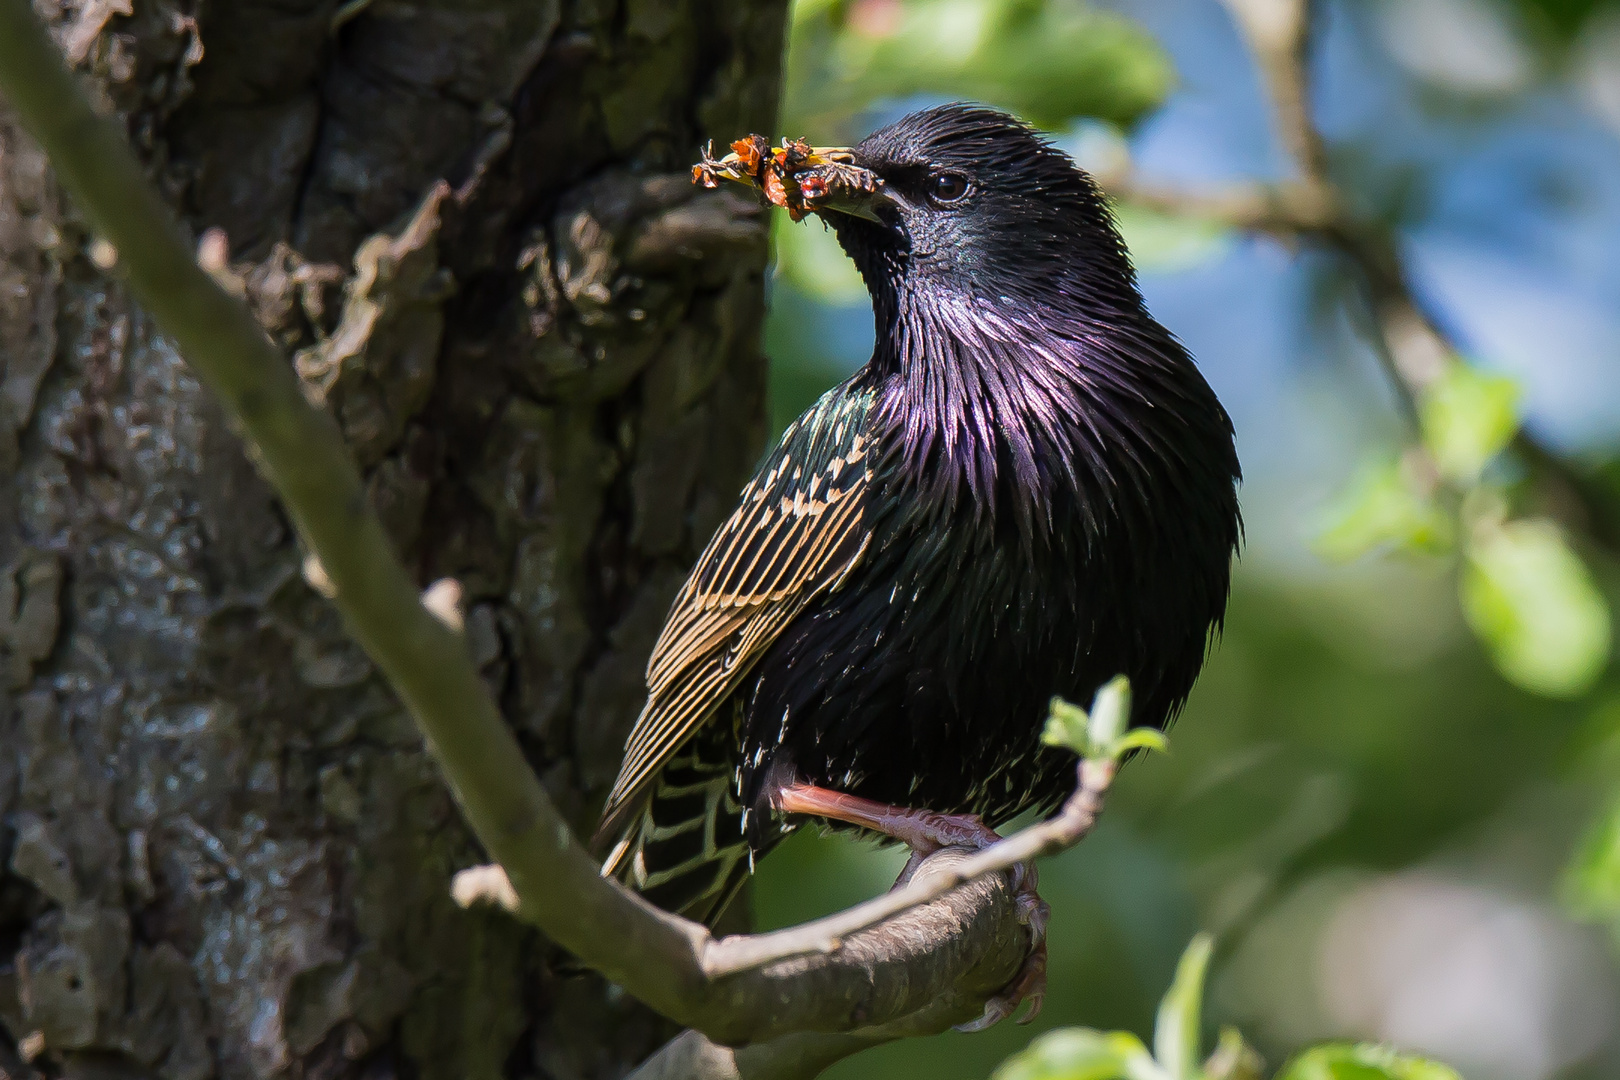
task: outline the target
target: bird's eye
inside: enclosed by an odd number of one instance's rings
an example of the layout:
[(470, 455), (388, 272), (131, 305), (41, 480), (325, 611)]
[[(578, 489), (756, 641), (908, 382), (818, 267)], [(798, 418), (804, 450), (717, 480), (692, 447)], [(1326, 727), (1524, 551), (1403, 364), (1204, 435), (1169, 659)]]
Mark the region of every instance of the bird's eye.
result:
[(932, 179), (929, 194), (935, 202), (945, 204), (957, 202), (967, 194), (970, 184), (964, 175), (954, 172), (944, 172), (935, 175)]

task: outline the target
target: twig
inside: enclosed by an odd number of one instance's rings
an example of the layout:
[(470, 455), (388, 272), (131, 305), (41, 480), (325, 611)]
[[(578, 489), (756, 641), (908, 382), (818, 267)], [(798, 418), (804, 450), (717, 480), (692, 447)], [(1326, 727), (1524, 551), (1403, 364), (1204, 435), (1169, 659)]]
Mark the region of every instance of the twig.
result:
[(1117, 767), (1112, 760), (1084, 760), (1080, 767), (1080, 785), (1058, 814), (963, 859), (948, 872), (914, 877), (912, 881), (879, 897), (829, 917), (774, 933), (721, 939), (712, 943), (705, 952), (704, 969), (714, 976), (738, 972), (804, 953), (836, 951), (846, 937), (909, 909), (932, 900), (969, 881), (999, 872), (1071, 848), (1093, 829)]
[[(711, 939), (702, 951), (702, 968), (710, 979), (721, 979), (808, 954), (830, 954), (839, 951), (853, 935), (936, 900), (966, 884), (1060, 852), (1078, 844), (1095, 826), (1118, 766), (1114, 760), (1090, 758), (1079, 763), (1079, 785), (1058, 814), (983, 849), (968, 853), (959, 848), (949, 861), (931, 860), (906, 884), (876, 898), (830, 916), (776, 932)], [(464, 870), (456, 876), (452, 894), (462, 906), (485, 902), (516, 911), (517, 896), (497, 865)]]
[(1204, 191), (1197, 191), (1149, 183), (1131, 174), (1100, 177), (1110, 195), (1118, 200), (1171, 215), (1213, 221), (1234, 229), (1263, 232), (1283, 238), (1328, 231), (1339, 225), (1343, 218), (1331, 192), (1295, 180), (1276, 184), (1240, 183)]
[[(907, 884), (879, 898), (830, 917), (773, 934), (724, 939), (712, 945), (704, 965), (715, 975), (784, 961), (807, 954), (833, 954), (845, 948), (867, 928), (929, 908), (918, 907), (1000, 879), (1000, 871), (1074, 846), (1094, 828), (1117, 768), (1117, 755), (1084, 759), (1079, 766), (1079, 784), (1058, 815), (974, 854), (958, 848), (938, 852), (925, 861)], [(797, 1033), (737, 1050), (721, 1046), (693, 1031), (684, 1032), (641, 1066), (627, 1080), (810, 1080), (836, 1060), (893, 1039), (942, 1029), (945, 1018), (958, 1015), (957, 1002), (941, 1000), (927, 1013), (883, 1026), (838, 1033)]]
[(1280, 138), (1306, 183), (1322, 183), (1326, 174), (1326, 160), (1322, 140), (1310, 114), (1311, 71), (1308, 54), (1313, 12), (1309, 0), (1222, 0), (1251, 46), (1267, 85)]

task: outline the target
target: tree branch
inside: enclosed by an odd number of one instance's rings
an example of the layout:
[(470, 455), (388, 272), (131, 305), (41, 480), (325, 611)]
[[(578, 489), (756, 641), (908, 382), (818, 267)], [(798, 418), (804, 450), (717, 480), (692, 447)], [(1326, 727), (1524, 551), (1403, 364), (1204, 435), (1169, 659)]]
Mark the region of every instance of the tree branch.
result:
[[(1206, 192), (1160, 187), (1128, 174), (1104, 180), (1112, 197), (1172, 215), (1212, 221), (1240, 230), (1265, 233), (1290, 242), (1308, 239), (1336, 252), (1357, 270), (1365, 290), (1372, 323), (1371, 344), (1409, 421), (1417, 423), (1419, 401), (1461, 349), (1423, 309), (1411, 287), (1394, 232), (1386, 226), (1354, 219), (1329, 174), (1323, 141), (1310, 113), (1311, 68), (1309, 50), (1312, 9), (1310, 0), (1223, 0), (1254, 56), (1268, 90), (1275, 128), (1299, 176), (1279, 183), (1237, 184)], [(1620, 497), (1597, 477), (1586, 475), (1522, 428), (1514, 438), (1513, 449), (1536, 477), (1548, 499), (1548, 510), (1603, 549), (1611, 559), (1620, 559)]]
[(1254, 53), (1269, 92), (1279, 136), (1305, 183), (1324, 183), (1326, 175), (1326, 159), (1322, 140), (1310, 114), (1311, 71), (1308, 52), (1313, 13), (1308, 0), (1222, 0)]
[[(602, 877), (538, 782), (471, 662), (456, 620), (436, 616), (392, 551), (335, 422), (309, 404), (296, 375), (239, 299), (224, 293), (200, 266), (180, 224), (149, 184), (117, 123), (93, 112), (25, 0), (0, 0), (0, 93), (46, 151), (63, 185), (116, 256), (129, 287), (227, 408), (311, 553), (322, 587), (422, 730), (468, 822), (515, 889), (517, 914), (653, 1008), (696, 1031), (661, 1055), (666, 1066), (682, 1053), (730, 1063), (738, 1077), (811, 1075), (791, 1061), (829, 1061), (875, 1042), (950, 1026), (978, 1015), (985, 1001), (1017, 974), (1029, 943), (1002, 868), (1079, 840), (1094, 821), (1113, 770), (1095, 771), (1063, 816), (979, 853), (936, 852), (903, 890), (839, 916), (781, 933), (716, 941), (705, 928), (661, 911)], [(722, 1052), (719, 1044), (750, 1047)]]
[(1170, 215), (1211, 221), (1234, 229), (1262, 232), (1286, 239), (1328, 231), (1341, 222), (1340, 213), (1330, 194), (1315, 186), (1292, 180), (1276, 184), (1241, 183), (1200, 191), (1154, 184), (1130, 173), (1099, 177), (1111, 198)]
[[(1021, 927), (1016, 927), (1016, 899), (1000, 875), (982, 876), (963, 886), (957, 885), (974, 853), (955, 848), (937, 852), (924, 861), (913, 876), (912, 882), (945, 890), (944, 899), (912, 909), (881, 925), (877, 930), (917, 936), (930, 950), (958, 948), (961, 940), (974, 938), (980, 894), (988, 892), (1003, 909), (1000, 924), (982, 923), (984, 927), (1017, 928), (993, 960), (970, 969), (948, 994), (914, 1014), (885, 1024), (866, 1026), (840, 1032), (799, 1032), (738, 1048), (725, 1047), (694, 1031), (684, 1032), (645, 1062), (628, 1080), (809, 1080), (838, 1060), (868, 1048), (902, 1038), (936, 1033), (980, 1016), (983, 1001), (1005, 986), (1021, 967), (1029, 943)], [(843, 948), (862, 948), (859, 942), (875, 930), (849, 937)], [(1007, 912), (1013, 913), (1013, 923), (1003, 920)]]
[(836, 1061), (887, 1040), (872, 1040), (856, 1034), (823, 1035), (790, 1035), (763, 1045), (737, 1049), (719, 1046), (695, 1031), (688, 1030), (667, 1044), (628, 1076), (625, 1080), (811, 1080)]
[(827, 918), (770, 934), (730, 937), (713, 943), (706, 954), (706, 969), (716, 975), (730, 974), (806, 953), (836, 951), (846, 937), (941, 896), (963, 884), (1072, 847), (1092, 830), (1100, 814), (1117, 765), (1110, 760), (1085, 760), (1080, 767), (1080, 783), (1059, 814), (960, 860), (958, 864), (929, 875), (918, 873), (908, 883), (874, 899)]

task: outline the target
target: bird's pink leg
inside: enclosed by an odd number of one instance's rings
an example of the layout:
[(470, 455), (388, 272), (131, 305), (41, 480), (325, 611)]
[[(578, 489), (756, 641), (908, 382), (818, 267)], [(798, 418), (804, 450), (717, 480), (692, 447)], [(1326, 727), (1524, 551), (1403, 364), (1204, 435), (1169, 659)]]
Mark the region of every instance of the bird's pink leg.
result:
[(926, 855), (945, 847), (958, 846), (980, 849), (1001, 840), (1000, 836), (974, 815), (951, 815), (894, 806), (807, 784), (795, 783), (780, 788), (772, 799), (773, 807), (781, 812), (817, 816), (856, 825), (906, 843), (913, 851)]
[[(906, 843), (913, 853), (895, 885), (904, 884), (925, 856), (949, 846), (983, 849), (1003, 839), (976, 815), (955, 815), (895, 806), (804, 783), (791, 783), (778, 788), (771, 796), (772, 807), (780, 813), (811, 815), (855, 825)], [(1018, 976), (997, 997), (990, 999), (980, 1019), (962, 1026), (963, 1030), (983, 1030), (1012, 1014), (1025, 1000), (1032, 1006), (1020, 1022), (1029, 1023), (1040, 1011), (1045, 990), (1047, 955), (1044, 932), (1050, 908), (1036, 892), (1037, 876), (1033, 865), (1020, 864), (1014, 868), (1013, 887), (1017, 893), (1020, 917), (1031, 929), (1033, 948)]]

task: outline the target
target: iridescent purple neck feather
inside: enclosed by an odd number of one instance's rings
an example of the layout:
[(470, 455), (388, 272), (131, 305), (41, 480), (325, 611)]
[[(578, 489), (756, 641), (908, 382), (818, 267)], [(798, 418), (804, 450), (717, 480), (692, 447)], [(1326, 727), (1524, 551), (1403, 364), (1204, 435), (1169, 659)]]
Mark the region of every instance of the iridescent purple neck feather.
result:
[[(1033, 131), (992, 110), (957, 105), (931, 110), (872, 136), (855, 150), (860, 163), (883, 176), (896, 196), (884, 222), (835, 217), (837, 236), (864, 276), (873, 297), (877, 345), (867, 375), (880, 386), (880, 420), (890, 430), (891, 482), (921, 499), (926, 512), (948, 517), (965, 506), (982, 529), (1011, 514), (1024, 550), (1073, 550), (1076, 538), (1053, 533), (1071, 503), (1084, 524), (1084, 550), (1093, 550), (1106, 533), (1118, 539), (1182, 509), (1211, 531), (1203, 538), (1213, 548), (1228, 532), (1236, 542), (1236, 462), (1229, 419), (1181, 344), (1148, 313), (1106, 201), (1090, 177)], [(930, 205), (926, 184), (944, 171), (967, 178), (967, 194), (949, 206)]]

